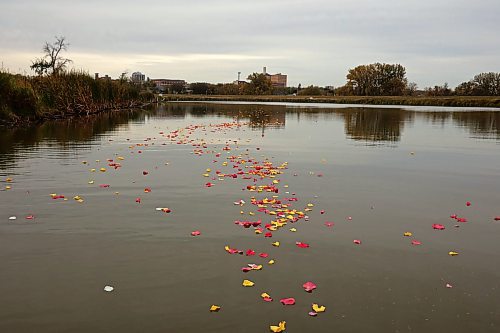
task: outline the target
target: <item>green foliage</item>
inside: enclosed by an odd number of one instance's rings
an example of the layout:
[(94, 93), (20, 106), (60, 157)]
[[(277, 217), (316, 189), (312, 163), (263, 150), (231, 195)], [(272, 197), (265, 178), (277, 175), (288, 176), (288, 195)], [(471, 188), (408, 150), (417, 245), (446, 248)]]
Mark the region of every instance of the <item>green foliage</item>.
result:
[(184, 90), (184, 84), (180, 83), (175, 83), (171, 85), (170, 89), (171, 93), (173, 93), (178, 94), (183, 92)]
[(106, 79), (100, 80), (95, 80), (86, 73), (73, 71), (71, 72), (62, 72), (57, 75), (29, 77), (0, 72), (0, 106), (1, 114), (4, 118), (20, 116), (24, 118), (41, 118), (56, 115), (87, 114), (107, 109), (114, 109), (128, 106), (132, 103), (136, 103), (140, 101), (149, 101), (153, 99), (152, 93), (140, 95), (140, 88), (123, 81)]
[(10, 118), (18, 116), (31, 116), (36, 114), (38, 109), (38, 105), (36, 97), (31, 85), (28, 79), (19, 75), (14, 75), (4, 72), (0, 72), (0, 102), (1, 116), (4, 118)]
[(325, 94), (322, 88), (315, 86), (311, 85), (305, 88), (304, 88), (298, 92), (298, 95), (311, 96), (320, 96)]
[(211, 85), (205, 82), (197, 82), (195, 83), (191, 83), (190, 85), (190, 89), (191, 89), (193, 94), (207, 94), (209, 93), (210, 87)]
[(462, 83), (456, 87), (455, 92), (457, 95), (470, 96), (500, 96), (500, 73), (489, 72), (487, 73), (482, 73), (478, 74), (471, 80), (467, 82)]
[(219, 95), (237, 95), (241, 93), (241, 92), (240, 88), (243, 87), (232, 83), (227, 83), (225, 84), (217, 84), (214, 88), (214, 94)]
[(368, 96), (396, 96), (403, 95), (407, 85), (406, 68), (399, 64), (389, 64), (373, 63), (375, 64), (361, 65), (349, 70), (349, 71), (346, 77), (348, 81), (345, 88), (341, 91), (347, 95)]
[(245, 94), (254, 95), (267, 95), (272, 94), (273, 90), (272, 84), (270, 79), (265, 74), (261, 73), (254, 73), (249, 75), (247, 79), (251, 82), (245, 86)]

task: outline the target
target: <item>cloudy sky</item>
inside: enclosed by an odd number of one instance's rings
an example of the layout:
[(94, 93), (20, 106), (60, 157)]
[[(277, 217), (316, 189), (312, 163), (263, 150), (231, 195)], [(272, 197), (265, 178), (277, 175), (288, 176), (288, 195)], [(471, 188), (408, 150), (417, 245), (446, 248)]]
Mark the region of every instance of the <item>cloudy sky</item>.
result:
[(348, 68), (375, 62), (400, 63), (406, 67), (408, 79), (417, 83), (420, 88), (447, 82), (453, 87), (481, 72), (491, 71), (500, 72), (500, 0), (311, 0), (307, 1), (291, 0), (133, 0), (63, 0), (0, 0), (0, 60), (5, 68), (12, 72), (30, 73), (31, 60), (41, 55), (41, 49), (45, 41), (53, 41), (55, 36), (65, 36), (71, 44), (66, 55), (74, 61), (73, 66), (91, 73), (97, 72), (115, 77), (124, 71), (140, 71), (152, 78), (180, 78), (188, 81), (227, 82), (235, 80), (240, 70), (243, 78), (267, 65), (268, 72), (288, 74), (289, 85), (343, 85)]

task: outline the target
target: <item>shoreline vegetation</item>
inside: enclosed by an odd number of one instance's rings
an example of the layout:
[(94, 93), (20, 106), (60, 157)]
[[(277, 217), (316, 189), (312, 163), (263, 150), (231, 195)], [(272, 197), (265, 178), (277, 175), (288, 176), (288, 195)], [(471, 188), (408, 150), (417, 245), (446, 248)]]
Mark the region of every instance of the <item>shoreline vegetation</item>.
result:
[(14, 126), (52, 119), (58, 119), (90, 115), (105, 111), (135, 108), (140, 108), (151, 102), (155, 96), (150, 92), (141, 90), (141, 88), (125, 80), (95, 79), (86, 73), (79, 71), (62, 72), (54, 75), (46, 76), (26, 76), (0, 71), (0, 125)]
[(500, 108), (500, 96), (300, 96), (260, 95), (200, 95), (178, 94), (168, 94), (160, 97), (160, 100), (165, 102), (180, 101), (188, 101), (195, 102), (199, 101), (212, 102), (276, 102), (299, 103), (321, 103), (344, 104), (390, 105), (421, 106), (456, 107), (485, 107)]

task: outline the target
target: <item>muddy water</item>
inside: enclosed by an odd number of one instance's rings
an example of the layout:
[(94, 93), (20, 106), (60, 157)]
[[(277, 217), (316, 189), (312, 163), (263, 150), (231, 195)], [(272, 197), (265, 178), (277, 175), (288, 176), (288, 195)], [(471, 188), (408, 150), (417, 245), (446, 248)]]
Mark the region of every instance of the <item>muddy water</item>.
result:
[[(174, 103), (151, 110), (109, 114), (12, 130), (0, 129), (0, 332), (266, 332), (280, 321), (287, 321), (287, 332), (500, 332), (500, 222), (493, 219), (500, 214), (500, 112), (450, 109), (419, 109), (297, 106)], [(259, 212), (257, 206), (249, 204), (253, 195), (258, 201), (275, 193), (248, 192), (246, 185), (270, 184), (278, 179), (279, 199), (294, 197), (299, 200), (289, 205), (303, 211), (309, 202), (314, 205), (304, 218), (273, 233), (271, 238), (234, 224), (235, 220), (263, 221), (263, 225), (277, 217)], [(277, 178), (254, 179), (214, 177), (216, 169), (228, 174), (236, 173), (242, 158), (288, 165)], [(270, 254), (268, 258), (226, 253), (225, 245), (245, 251), (249, 249)], [(248, 263), (264, 264), (263, 270), (244, 273), (240, 269)], [(310, 318), (311, 302), (326, 306), (326, 311)], [(304, 291), (301, 284), (311, 280), (319, 287), (310, 294)], [(297, 304), (283, 307), (278, 300), (292, 296)], [(275, 301), (266, 304), (259, 295), (267, 291)], [(256, 282), (252, 288), (242, 287), (243, 278)], [(215, 314), (208, 311), (213, 303), (223, 308)], [(296, 241), (310, 243), (310, 248), (297, 248)], [(467, 219), (465, 224), (449, 217), (454, 214)], [(442, 224), (446, 230), (433, 230), (432, 224)], [(68, 200), (51, 198), (50, 194), (64, 195)], [(155, 210), (161, 207), (171, 208), (171, 214)], [(106, 285), (115, 287), (112, 292), (102, 291)], [(247, 203), (242, 206), (232, 204), (241, 199)], [(200, 236), (189, 235), (194, 230), (202, 231)], [(108, 163), (121, 163), (116, 170)], [(241, 159), (227, 159), (241, 154)]]

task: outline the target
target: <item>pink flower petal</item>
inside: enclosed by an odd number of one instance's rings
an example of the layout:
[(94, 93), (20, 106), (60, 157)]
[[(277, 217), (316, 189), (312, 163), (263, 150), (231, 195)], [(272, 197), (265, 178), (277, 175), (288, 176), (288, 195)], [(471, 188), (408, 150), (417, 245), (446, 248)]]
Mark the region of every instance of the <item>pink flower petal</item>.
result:
[(433, 224), (432, 227), (433, 229), (438, 230), (444, 230), (445, 228), (445, 226), (441, 224)]
[(281, 299), (280, 302), (284, 305), (294, 305), (295, 303), (295, 299), (293, 298), (283, 298), (285, 299)]
[(303, 289), (304, 287), (305, 291), (310, 293), (311, 292), (315, 289), (317, 288), (316, 284), (315, 284), (312, 282), (309, 281), (303, 284)]
[(296, 242), (296, 246), (300, 248), (308, 248), (310, 247), (309, 244), (300, 242)]

